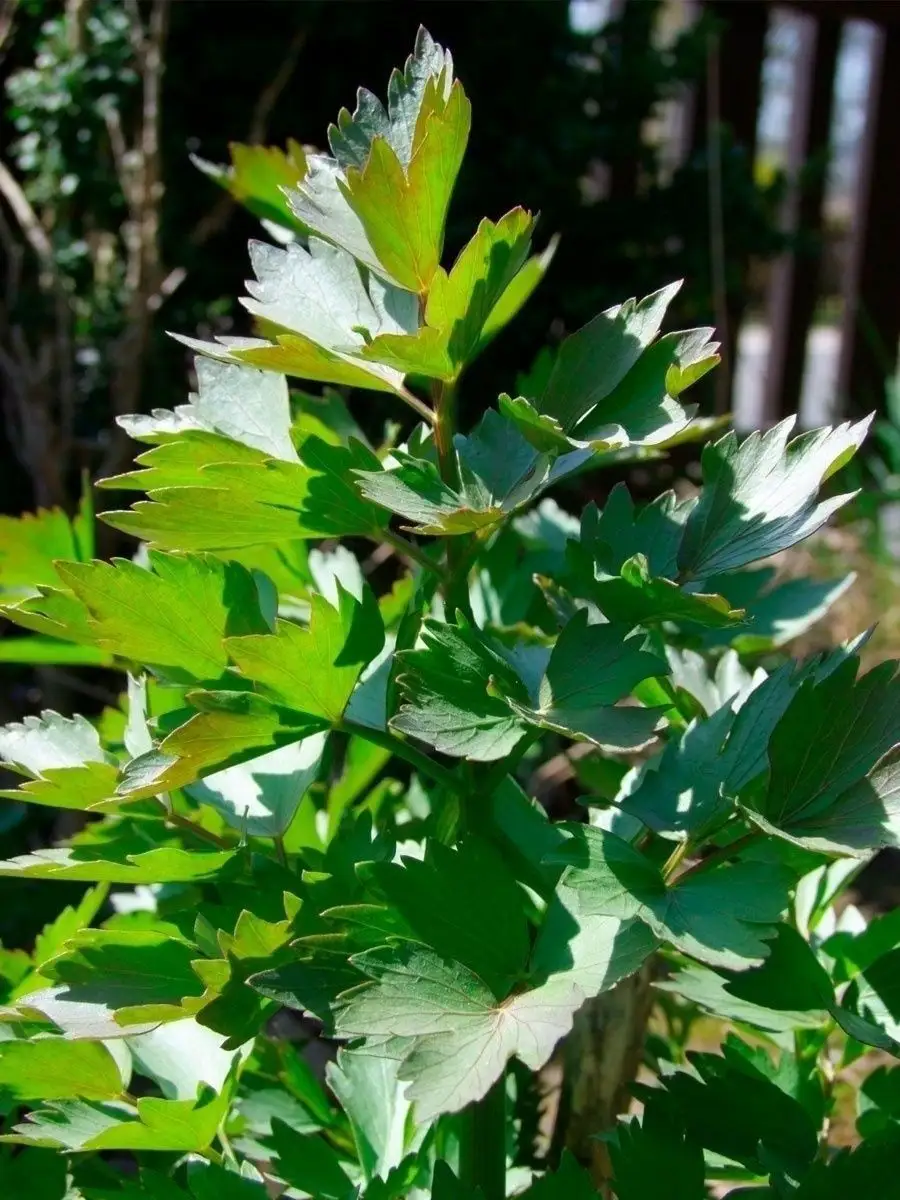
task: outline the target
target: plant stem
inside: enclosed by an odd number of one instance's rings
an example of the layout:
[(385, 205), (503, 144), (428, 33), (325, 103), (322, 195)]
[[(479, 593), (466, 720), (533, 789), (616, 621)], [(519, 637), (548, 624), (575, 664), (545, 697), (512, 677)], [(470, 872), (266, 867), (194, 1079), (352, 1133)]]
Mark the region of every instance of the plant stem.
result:
[(484, 1200), (506, 1200), (506, 1106), (505, 1077), (502, 1075), (482, 1099), (466, 1107), (459, 1116), (460, 1181), (463, 1188), (474, 1193), (479, 1187)]
[[(436, 379), (431, 387), (435, 415), (434, 436), (440, 474), (444, 483), (454, 488), (458, 482), (453, 443), (456, 418), (456, 397), (454, 385)], [(447, 578), (443, 589), (447, 608), (451, 617), (459, 609), (467, 618), (472, 619), (469, 597), (468, 582), (469, 556), (465, 538), (460, 535), (453, 535), (446, 538), (447, 564)]]
[(278, 860), (281, 865), (286, 868), (288, 867), (288, 861), (283, 834), (277, 834), (274, 838), (275, 847)]
[(662, 871), (664, 879), (668, 882), (676, 871), (687, 854), (690, 847), (689, 839), (685, 839), (678, 843), (663, 866)]
[(405, 401), (428, 425), (436, 426), (437, 422), (436, 415), (427, 405), (412, 393), (405, 388), (401, 387), (397, 393), (401, 399)]
[(389, 750), (391, 754), (404, 760), (437, 783), (458, 794), (462, 794), (465, 790), (463, 782), (452, 772), (406, 741), (386, 731), (378, 730), (349, 721), (341, 721), (335, 728), (342, 732), (360, 737), (374, 744)]
[(453, 437), (455, 430), (456, 407), (455, 402), (455, 388), (439, 380), (434, 380), (432, 388), (432, 395), (434, 407), (434, 437), (440, 473), (444, 482), (452, 486), (456, 481), (456, 472), (453, 457)]
[(718, 847), (710, 854), (689, 868), (679, 876), (681, 880), (710, 869), (728, 860), (741, 850), (761, 836), (757, 830), (751, 830), (739, 837), (734, 841), (724, 846)]
[(541, 729), (532, 728), (525, 733), (512, 751), (504, 758), (499, 760), (486, 770), (479, 781), (480, 785), (479, 789), (485, 800), (488, 800), (509, 775), (515, 779), (515, 773), (520, 763), (530, 748), (541, 736)]
[(377, 540), (386, 543), (394, 548), (400, 555), (413, 560), (423, 567), (444, 579), (448, 578), (446, 570), (443, 565), (434, 559), (421, 547), (392, 530), (379, 531)]
[(222, 1156), (223, 1160), (232, 1166), (235, 1170), (239, 1170), (239, 1165), (237, 1157), (228, 1137), (225, 1128), (224, 1119), (219, 1128), (217, 1134), (220, 1143), (222, 1147)]
[(169, 811), (166, 817), (167, 822), (190, 833), (200, 839), (206, 841), (221, 850), (232, 850), (236, 848), (233, 844), (211, 831), (206, 829), (187, 818), (177, 813)]

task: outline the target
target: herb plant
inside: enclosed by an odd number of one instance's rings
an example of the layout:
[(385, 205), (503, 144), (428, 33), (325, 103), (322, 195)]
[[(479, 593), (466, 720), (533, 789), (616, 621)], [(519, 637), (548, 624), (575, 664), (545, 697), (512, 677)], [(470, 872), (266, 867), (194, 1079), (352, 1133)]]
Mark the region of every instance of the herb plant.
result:
[[(7, 800), (70, 811), (64, 843), (0, 863), (2, 876), (90, 885), (39, 934), (32, 952), (2, 951), (2, 1194), (52, 1200), (354, 1198), (702, 1200), (729, 1184), (757, 1197), (898, 1196), (900, 1100), (897, 913), (867, 919), (841, 895), (867, 858), (900, 836), (900, 689), (895, 662), (860, 672), (861, 639), (801, 662), (783, 652), (849, 582), (780, 581), (764, 560), (809, 536), (851, 497), (820, 488), (860, 447), (866, 422), (792, 436), (790, 420), (741, 442), (729, 432), (704, 446), (700, 491), (637, 505), (622, 485), (576, 518), (546, 493), (565, 480), (713, 433), (682, 396), (717, 360), (710, 329), (660, 333), (676, 285), (601, 313), (546, 354), (466, 432), (456, 428), (454, 400), (463, 371), (529, 298), (553, 252), (532, 253), (533, 216), (520, 209), (481, 223), (448, 270), (441, 264), (444, 221), (469, 134), (470, 107), (449, 55), (423, 32), (383, 104), (366, 90), (329, 130), (330, 155), (235, 146), (230, 170), (206, 169), (262, 219), (273, 241), (253, 243), (246, 305), (260, 335), (195, 342), (197, 391), (184, 406), (121, 419), (143, 450), (134, 470), (103, 485), (145, 496), (102, 520), (142, 540), (134, 559), (94, 560), (91, 506), (3, 520), (4, 613), (27, 632), (2, 641), (4, 659), (122, 671), (122, 701), (91, 719), (48, 711), (0, 730), (3, 760), (24, 778)], [(375, 446), (357, 425), (368, 389), (396, 398), (398, 424)], [(851, 1120), (863, 1139), (854, 1150), (832, 1147), (830, 1132)], [(289, 390), (288, 377), (327, 385), (315, 393)], [(634, 1094), (643, 1112), (621, 1118)]]

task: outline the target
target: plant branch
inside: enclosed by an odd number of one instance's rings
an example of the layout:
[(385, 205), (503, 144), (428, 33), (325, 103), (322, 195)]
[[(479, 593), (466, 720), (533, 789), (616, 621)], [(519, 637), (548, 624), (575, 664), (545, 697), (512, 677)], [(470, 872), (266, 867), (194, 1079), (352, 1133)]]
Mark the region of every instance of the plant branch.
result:
[(757, 840), (762, 835), (756, 830), (751, 830), (724, 846), (717, 847), (711, 853), (688, 868), (679, 877), (679, 881), (711, 869), (732, 858), (748, 845)]
[(221, 850), (231, 851), (236, 848), (233, 844), (211, 831), (206, 829), (188, 818), (169, 810), (166, 814), (166, 822), (175, 826), (215, 846)]
[(288, 867), (288, 858), (283, 834), (277, 834), (274, 838), (276, 853), (280, 865), (286, 868)]
[[(434, 436), (440, 474), (443, 481), (451, 488), (457, 485), (457, 472), (453, 443), (456, 415), (456, 397), (454, 385), (435, 379), (432, 385), (432, 395), (434, 410)], [(449, 536), (446, 540), (447, 568), (447, 579), (443, 589), (447, 607), (451, 614), (457, 610), (461, 611), (471, 620), (472, 616), (469, 598), (468, 577), (471, 561), (467, 540), (458, 536)]]
[(426, 404), (406, 388), (402, 385), (397, 388), (396, 394), (408, 405), (429, 425), (437, 428), (437, 418), (435, 412)]
[(2, 160), (0, 160), (0, 193), (8, 204), (22, 232), (45, 271), (52, 277), (56, 277), (57, 270), (51, 242), (23, 189)]
[(440, 473), (445, 483), (452, 487), (456, 480), (456, 472), (453, 456), (453, 437), (455, 430), (455, 389), (441, 380), (435, 380), (432, 386), (434, 435)]
[[(308, 29), (302, 28), (295, 34), (277, 71), (269, 79), (258, 97), (254, 107), (245, 140), (249, 144), (262, 144), (266, 141), (268, 123), (275, 106), (291, 79), (301, 53), (308, 39)], [(194, 247), (199, 247), (224, 229), (237, 207), (237, 202), (228, 192), (223, 192), (208, 211), (196, 224), (188, 237), (188, 242)]]
[(666, 882), (670, 881), (686, 856), (691, 846), (690, 841), (686, 838), (680, 841), (667, 859), (662, 869), (663, 878)]
[(395, 756), (403, 759), (416, 769), (436, 782), (457, 794), (463, 794), (465, 790), (463, 782), (452, 772), (406, 741), (387, 731), (378, 730), (343, 719), (336, 727), (339, 731), (360, 737), (391, 752)]
[(448, 578), (446, 570), (443, 565), (434, 559), (421, 547), (393, 531), (388, 529), (380, 532), (378, 540), (391, 546), (399, 556), (413, 560), (424, 568), (444, 579)]

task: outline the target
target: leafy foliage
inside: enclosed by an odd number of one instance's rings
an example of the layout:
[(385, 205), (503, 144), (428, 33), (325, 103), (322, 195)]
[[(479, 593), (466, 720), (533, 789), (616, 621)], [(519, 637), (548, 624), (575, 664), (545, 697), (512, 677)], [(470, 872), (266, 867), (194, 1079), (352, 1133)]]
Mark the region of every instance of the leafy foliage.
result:
[[(0, 953), (2, 1141), (25, 1148), (0, 1163), (12, 1180), (51, 1150), (50, 1197), (262, 1200), (275, 1189), (342, 1200), (590, 1197), (601, 1183), (623, 1200), (659, 1196), (660, 1171), (672, 1196), (700, 1200), (712, 1180), (760, 1185), (763, 1195), (814, 1197), (863, 1181), (878, 1190), (896, 1140), (897, 1084), (887, 1069), (866, 1079), (859, 1150), (828, 1156), (833, 1076), (867, 1045), (894, 1055), (900, 1042), (896, 920), (835, 916), (834, 903), (862, 859), (897, 840), (895, 663), (859, 675), (860, 640), (797, 664), (774, 652), (819, 616), (847, 582), (773, 586), (770, 566), (753, 566), (810, 535), (849, 498), (820, 491), (861, 442), (866, 422), (791, 437), (790, 421), (741, 443), (730, 433), (706, 446), (698, 496), (665, 495), (639, 509), (622, 487), (575, 518), (542, 494), (564, 478), (710, 431), (681, 397), (717, 360), (709, 329), (662, 332), (677, 284), (598, 314), (465, 432), (455, 428), (455, 392), (463, 371), (526, 300), (550, 259), (531, 255), (532, 217), (521, 208), (480, 225), (448, 270), (441, 265), (446, 214), (469, 134), (469, 103), (448, 54), (423, 31), (383, 103), (365, 90), (328, 131), (331, 155), (240, 146), (219, 182), (280, 233), (278, 246), (254, 241), (246, 304), (260, 337), (197, 342), (197, 391), (186, 405), (120, 420), (148, 450), (106, 485), (148, 497), (102, 518), (146, 542), (133, 560), (94, 561), (88, 519), (49, 512), (10, 523), (0, 568), (6, 615), (37, 638), (43, 663), (62, 646), (122, 675), (122, 698), (93, 718), (46, 712), (0, 729), (0, 756), (24, 782), (4, 797), (82, 814), (61, 843), (0, 862), (0, 876), (94, 885), (23, 950)], [(640, 995), (635, 1041), (656, 1081), (635, 1088), (644, 1114), (576, 1141), (563, 1104), (544, 1150), (528, 1145), (536, 1114), (533, 1079), (602, 1007)], [(415, 411), (418, 424), (371, 446), (337, 392), (291, 393), (286, 376), (334, 387), (387, 392)], [(588, 820), (552, 821), (530, 787), (562, 757), (576, 774)], [(716, 1054), (690, 1048), (690, 1024), (702, 1012), (733, 1028)], [(340, 1043), (322, 1081), (291, 1040)], [(105, 1152), (129, 1155), (136, 1171), (112, 1174)], [(558, 1054), (570, 1090), (584, 1066)], [(666, 1032), (643, 1035), (652, 1002)], [(558, 1149), (571, 1138), (591, 1173)]]

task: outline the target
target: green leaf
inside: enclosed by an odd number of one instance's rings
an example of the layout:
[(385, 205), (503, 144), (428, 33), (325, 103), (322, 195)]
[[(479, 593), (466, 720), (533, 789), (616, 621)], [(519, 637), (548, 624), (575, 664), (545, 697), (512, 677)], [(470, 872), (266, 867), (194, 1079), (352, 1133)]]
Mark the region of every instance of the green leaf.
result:
[(41, 973), (41, 968), (61, 952), (65, 944), (83, 928), (90, 926), (104, 905), (109, 890), (107, 885), (101, 884), (86, 890), (76, 906), (66, 906), (53, 921), (43, 927), (36, 937), (32, 956), (35, 969), (29, 972), (17, 985), (13, 997), (17, 999), (49, 984), (49, 979)]
[(683, 390), (718, 362), (717, 345), (708, 341), (713, 330), (699, 329), (657, 338), (667, 307), (679, 289), (678, 282), (638, 302), (632, 300), (601, 313), (563, 342), (547, 379), (535, 399), (501, 397), (501, 410), (518, 424), (534, 445), (542, 449), (591, 446), (600, 449), (638, 445), (662, 445), (687, 427), (691, 414), (676, 399)]
[(178, 335), (178, 340), (200, 353), (225, 363), (236, 363), (326, 383), (395, 392), (402, 390), (403, 371), (362, 356), (367, 344), (379, 334), (402, 335), (414, 333), (419, 323), (416, 298), (373, 276), (366, 287), (350, 252), (313, 236), (307, 248), (294, 241), (283, 248), (260, 242), (250, 242), (250, 257), (257, 279), (246, 284), (251, 295), (242, 301), (273, 340), (238, 337), (220, 337), (212, 343)]
[(666, 672), (662, 659), (644, 649), (642, 635), (623, 637), (623, 628), (611, 624), (589, 625), (587, 613), (580, 612), (566, 625), (553, 648), (535, 697), (536, 707), (527, 719), (549, 728), (602, 745), (633, 750), (651, 739), (660, 715), (658, 710), (635, 707), (615, 707), (616, 702), (630, 693), (643, 679)]
[(470, 436), (457, 435), (453, 441), (460, 484), (452, 487), (443, 480), (434, 462), (399, 449), (393, 452), (387, 466), (375, 471), (357, 471), (362, 495), (415, 523), (406, 528), (423, 535), (456, 535), (482, 529), (501, 521), (506, 515), (537, 497), (542, 491), (585, 463), (590, 453), (577, 451), (553, 462), (549, 456), (537, 452), (510, 422), (490, 409)]
[(122, 772), (117, 794), (128, 799), (141, 799), (193, 783), (213, 773), (258, 757), (267, 751), (297, 742), (323, 729), (325, 720), (278, 708), (262, 697), (247, 691), (235, 692), (191, 692), (188, 697), (198, 711), (167, 735), (155, 749), (132, 760)]
[[(126, 1042), (137, 1071), (156, 1082), (167, 1099), (192, 1100), (196, 1097), (198, 1088), (202, 1083), (220, 1092), (233, 1069), (237, 1052), (224, 1049), (222, 1036), (205, 1027), (192, 1018), (169, 1022), (140, 1035), (128, 1038)], [(78, 1046), (86, 1043), (71, 1043)]]
[[(466, 147), (471, 119), (471, 107), (459, 81), (451, 84), (447, 74), (430, 78), (425, 86), (408, 164), (403, 162), (385, 137), (375, 136), (363, 166), (347, 166), (343, 179), (338, 177), (337, 186), (358, 219), (377, 260), (380, 273), (409, 291), (425, 294), (439, 265), (449, 202)], [(296, 205), (294, 211), (315, 228), (308, 205)]]
[(350, 1122), (361, 1167), (367, 1180), (377, 1177), (384, 1178), (403, 1161), (410, 1140), (407, 1131), (410, 1121), (410, 1103), (402, 1096), (403, 1087), (398, 1078), (398, 1064), (396, 1060), (360, 1054), (349, 1054), (341, 1047), (336, 1062), (328, 1065), (326, 1075), (328, 1086), (337, 1098)]
[(427, 460), (418, 459), (401, 451), (392, 453), (393, 464), (382, 470), (358, 472), (359, 488), (364, 497), (413, 523), (403, 527), (419, 534), (444, 536), (470, 533), (496, 523), (504, 517), (502, 508), (491, 506), (489, 498), (477, 492), (457, 491), (443, 481), (436, 466)]
[(880, 1066), (867, 1076), (860, 1089), (859, 1100), (860, 1114), (857, 1123), (857, 1129), (864, 1138), (892, 1128), (900, 1129), (900, 1068)]
[(723, 1055), (688, 1053), (691, 1071), (675, 1071), (664, 1076), (661, 1089), (641, 1086), (637, 1089), (648, 1110), (656, 1108), (658, 1122), (666, 1121), (672, 1130), (684, 1129), (687, 1140), (760, 1174), (768, 1174), (774, 1164), (795, 1178), (810, 1167), (818, 1148), (818, 1125), (799, 1102), (784, 1092), (742, 1052), (742, 1045), (729, 1040), (723, 1045)]
[(192, 155), (193, 164), (226, 190), (241, 204), (256, 216), (295, 232), (305, 232), (305, 226), (293, 216), (283, 190), (294, 187), (301, 182), (306, 172), (306, 157), (302, 148), (295, 140), (289, 138), (286, 150), (262, 145), (245, 145), (233, 142), (229, 144), (230, 167), (222, 167)]
[[(656, 982), (655, 986), (661, 990), (673, 992), (717, 1017), (773, 1033), (782, 1033), (805, 1028), (819, 1028), (827, 1022), (828, 1014), (824, 1007), (791, 1009), (770, 1007), (733, 995), (729, 988), (729, 978), (701, 966), (690, 966), (680, 970), (670, 979)], [(770, 959), (777, 956), (778, 939), (770, 951)]]
[(658, 832), (697, 836), (705, 829), (715, 828), (734, 808), (732, 798), (766, 770), (769, 739), (807, 673), (818, 665), (814, 660), (804, 668), (795, 670), (793, 664), (786, 664), (764, 679), (753, 682), (705, 719), (691, 721), (679, 739), (670, 740), (659, 759), (651, 763), (631, 781), (628, 792), (617, 799), (623, 810)]
[[(463, 623), (453, 626), (430, 620), (424, 623), (421, 633), (424, 649), (401, 652), (399, 656), (403, 672), (397, 679), (404, 701), (391, 723), (392, 727), (427, 742), (440, 752), (481, 761), (492, 761), (509, 754), (524, 732), (523, 723), (496, 691), (498, 682), (504, 696), (520, 692), (523, 702), (527, 702), (527, 691), (513, 668), (491, 641), (477, 630)], [(494, 690), (488, 686), (493, 679)]]
[[(112, 656), (99, 648), (91, 646), (80, 646), (48, 637), (36, 636), (0, 638), (0, 663), (28, 664), (46, 666), (112, 666)], [(15, 606), (0, 608), (4, 615), (15, 621)]]
[(363, 352), (365, 357), (391, 365), (404, 372), (453, 381), (474, 357), (482, 344), (485, 327), (507, 290), (515, 286), (518, 274), (525, 267), (534, 219), (524, 210), (517, 207), (496, 223), (483, 219), (476, 233), (459, 254), (449, 274), (439, 267), (432, 278), (424, 311), (424, 326), (405, 334), (382, 333), (372, 339)]
[(483, 325), (478, 348), (478, 353), (514, 318), (527, 301), (546, 273), (555, 255), (559, 239), (555, 234), (551, 239), (544, 251), (529, 258), (507, 286), (491, 310)]
[(226, 636), (256, 633), (268, 628), (260, 610), (256, 585), (249, 571), (237, 564), (224, 562), (209, 555), (173, 555), (150, 551), (151, 571), (119, 558), (112, 563), (59, 564), (60, 574), (91, 613), (91, 626), (98, 644), (121, 657), (157, 668), (177, 681), (216, 680), (223, 674), (229, 660), (222, 641)]
[(660, 717), (658, 710), (614, 706), (643, 677), (666, 670), (662, 661), (642, 649), (643, 637), (627, 637), (619, 626), (589, 626), (581, 613), (565, 628), (549, 656), (543, 646), (519, 660), (476, 628), (463, 623), (451, 626), (428, 620), (421, 631), (425, 649), (401, 653), (403, 672), (398, 679), (405, 700), (391, 726), (424, 740), (443, 753), (489, 762), (511, 752), (529, 724), (606, 745), (632, 748), (647, 743)]
[(767, 941), (776, 935), (778, 919), (786, 907), (792, 874), (770, 863), (748, 861), (728, 864), (666, 884), (658, 867), (651, 860), (616, 835), (586, 826), (571, 826), (572, 839), (551, 855), (549, 861), (568, 865), (562, 883), (577, 893), (579, 913), (588, 916), (612, 917), (621, 920), (640, 919), (659, 937), (692, 957), (710, 965), (741, 970), (761, 962), (768, 953)]
[(18, 788), (1, 790), (0, 797), (60, 808), (85, 810), (101, 804), (107, 806), (116, 793), (117, 769), (101, 746), (99, 734), (83, 717), (65, 718), (47, 709), (40, 717), (26, 717), (23, 722), (0, 727), (0, 758), (13, 769), (31, 777)]
[(118, 417), (118, 424), (135, 440), (153, 444), (191, 430), (207, 431), (260, 451), (279, 460), (296, 463), (297, 455), (290, 436), (291, 420), (289, 393), (284, 377), (276, 373), (221, 363), (199, 355), (193, 362), (199, 390), (188, 402), (172, 411), (155, 409), (150, 415), (138, 414)]
[(598, 572), (595, 565), (593, 578), (588, 577), (573, 587), (575, 595), (592, 601), (608, 620), (635, 625), (645, 625), (665, 621), (693, 624), (715, 629), (730, 628), (741, 623), (744, 614), (742, 609), (733, 609), (727, 599), (721, 595), (685, 591), (673, 581), (652, 576), (646, 558), (639, 555), (624, 562), (618, 575), (607, 575)]
[(59, 581), (54, 565), (56, 559), (80, 559), (79, 546), (74, 526), (62, 509), (42, 509), (35, 513), (26, 513), (19, 517), (0, 516), (0, 590), (5, 593), (32, 592), (41, 585), (50, 586), (58, 585)]
[(654, 946), (638, 929), (612, 921), (589, 930), (585, 945), (576, 951), (554, 937), (552, 953), (544, 952), (547, 968), (553, 963), (558, 969), (536, 988), (499, 1000), (479, 977), (460, 964), (450, 962), (413, 943), (399, 948), (380, 947), (355, 956), (354, 963), (374, 982), (347, 993), (337, 1011), (336, 1029), (341, 1036), (370, 1039), (359, 1052), (401, 1057), (400, 1078), (411, 1081), (405, 1095), (415, 1103), (417, 1120), (424, 1122), (443, 1112), (454, 1112), (485, 1095), (513, 1054), (535, 1071), (544, 1064), (561, 1037), (570, 1029), (573, 1016), (588, 995), (597, 993), (636, 969)]
[(30, 1041), (0, 1041), (0, 1093), (16, 1102), (78, 1098), (99, 1100), (116, 1098), (123, 1092), (123, 1081), (115, 1059), (102, 1043), (83, 1041), (78, 1043), (57, 1038), (45, 1037)]
[(404, 100), (396, 107), (390, 97), (387, 115), (368, 93), (362, 93), (354, 119), (342, 112), (337, 129), (332, 126), (332, 148), (336, 158), (310, 156), (307, 176), (289, 198), (293, 213), (323, 238), (345, 248), (375, 273), (413, 292), (425, 292), (439, 263), (447, 208), (467, 141), (471, 109), (460, 84), (452, 81), (452, 64), (421, 30), (414, 55), (413, 83), (399, 87)]
[(429, 83), (437, 80), (447, 91), (453, 82), (453, 60), (451, 54), (434, 41), (426, 29), (419, 26), (413, 52), (407, 59), (403, 70), (394, 69), (389, 80), (387, 109), (367, 88), (360, 88), (357, 94), (357, 107), (352, 115), (345, 107), (339, 114), (337, 121), (328, 127), (328, 141), (335, 159), (342, 167), (364, 165), (375, 137), (382, 137), (387, 140), (403, 164), (407, 166), (413, 155), (417, 128)]
[(84, 716), (66, 718), (51, 710), (45, 710), (39, 717), (26, 716), (21, 723), (13, 723), (0, 727), (0, 758), (13, 769), (37, 777), (43, 776), (45, 771), (79, 767), (87, 763), (106, 764), (109, 760), (101, 745), (99, 733)]
[(612, 1182), (617, 1200), (658, 1200), (660, 1181), (665, 1180), (666, 1200), (706, 1200), (705, 1169), (702, 1146), (688, 1137), (680, 1123), (669, 1120), (667, 1114), (655, 1105), (649, 1104), (641, 1122), (634, 1118), (619, 1123), (609, 1138), (609, 1155), (613, 1170)]
[[(17, 1150), (14, 1157), (4, 1154), (0, 1158), (0, 1187), (5, 1195), (12, 1197), (27, 1196), (32, 1200), (71, 1200), (72, 1194), (69, 1188), (68, 1164), (65, 1158), (54, 1151), (43, 1149), (26, 1148)], [(92, 1196), (84, 1200), (93, 1200)]]
[(248, 835), (272, 837), (283, 834), (290, 824), (308, 788), (318, 775), (327, 736), (321, 732), (207, 776), (187, 789), (192, 798), (215, 808), (233, 828), (246, 831)]
[(853, 656), (822, 680), (809, 679), (804, 682), (775, 728), (768, 747), (769, 773), (743, 799), (748, 817), (766, 831), (812, 849), (833, 853), (865, 854), (880, 845), (900, 845), (900, 776), (897, 765), (900, 724), (897, 702), (899, 685), (896, 662), (885, 662), (856, 680), (859, 661)]
[[(39, 850), (0, 862), (0, 877), (20, 877), (64, 880), (69, 882), (139, 884), (188, 882), (215, 876), (233, 857), (233, 851), (198, 852), (185, 850), (176, 845), (162, 846), (142, 852), (117, 852), (115, 845), (89, 845)], [(131, 841), (126, 844), (129, 851), (134, 851), (135, 843)]]
[(414, 935), (446, 958), (454, 959), (478, 974), (497, 995), (505, 994), (522, 973), (529, 953), (529, 932), (519, 887), (498, 853), (483, 839), (470, 836), (452, 850), (430, 839), (422, 861), (408, 856), (399, 863), (372, 864), (366, 871), (385, 897), (392, 911), (399, 913), (409, 925)]
[(279, 547), (302, 538), (357, 535), (378, 536), (386, 521), (383, 513), (364, 501), (355, 487), (352, 472), (379, 466), (377, 457), (360, 442), (352, 438), (348, 446), (330, 445), (317, 436), (307, 436), (302, 446), (303, 464), (293, 464), (265, 458), (260, 452), (242, 448), (237, 454), (207, 441), (211, 435), (190, 433), (138, 457), (147, 470), (107, 482), (111, 484), (127, 480), (148, 489), (149, 500), (136, 503), (131, 510), (103, 513), (104, 522), (160, 545), (180, 549), (232, 550), (275, 543)]
[(851, 573), (838, 580), (819, 581), (805, 578), (792, 578), (773, 585), (776, 569), (763, 567), (707, 579), (704, 586), (722, 591), (731, 605), (745, 609), (744, 625), (739, 629), (707, 632), (703, 636), (704, 646), (732, 645), (741, 653), (754, 654), (780, 647), (805, 633), (824, 616), (855, 582), (856, 576)]
[(589, 578), (597, 573), (617, 575), (627, 561), (639, 555), (645, 559), (652, 576), (675, 580), (678, 574), (677, 555), (684, 533), (684, 527), (695, 504), (694, 500), (679, 501), (674, 492), (666, 492), (640, 508), (636, 508), (626, 486), (618, 483), (610, 493), (602, 513), (591, 503), (582, 513), (580, 539), (569, 543), (567, 550), (574, 571)]
[(764, 434), (754, 433), (739, 444), (734, 432), (707, 446), (702, 455), (703, 485), (699, 499), (689, 515), (677, 559), (681, 576), (701, 578), (735, 568), (782, 551), (809, 536), (852, 497), (848, 493), (817, 503), (816, 496), (821, 483), (855, 454), (869, 427), (870, 419), (805, 433), (788, 442), (796, 418), (789, 417)]
[[(806, 1011), (812, 1014), (827, 1012), (848, 1035), (862, 1042), (896, 1054), (898, 1047), (896, 1037), (882, 1027), (882, 1012), (876, 1012), (874, 1021), (856, 1012), (846, 1003), (837, 1003), (833, 982), (810, 946), (798, 932), (786, 925), (779, 928), (777, 937), (771, 944), (769, 957), (761, 966), (732, 979), (726, 990), (740, 1000), (788, 1013)], [(842, 1000), (847, 1001), (854, 997), (845, 995)]]
[[(55, 1001), (68, 1003), (85, 1002), (100, 1004), (115, 1014), (116, 1025), (123, 1026), (183, 1018), (182, 1002), (200, 998), (205, 988), (191, 966), (198, 952), (185, 942), (155, 931), (86, 929), (81, 931), (67, 944), (62, 953), (44, 966), (44, 972), (57, 986)], [(23, 999), (26, 1006), (40, 1008), (38, 993)]]
[(276, 1153), (274, 1167), (279, 1177), (303, 1193), (327, 1200), (346, 1200), (353, 1195), (352, 1183), (337, 1154), (325, 1140), (315, 1135), (306, 1135), (299, 1133), (277, 1118), (272, 1121), (272, 1143)]
[(339, 723), (362, 669), (380, 652), (384, 642), (384, 630), (373, 594), (367, 587), (359, 600), (338, 583), (338, 605), (333, 606), (321, 596), (312, 596), (309, 630), (279, 619), (274, 634), (229, 638), (226, 645), (235, 663), (245, 677), (262, 686), (277, 700), (302, 713), (322, 718), (332, 724)]
[(889, 1130), (864, 1142), (853, 1149), (841, 1149), (830, 1161), (816, 1163), (801, 1182), (792, 1200), (844, 1200), (848, 1196), (878, 1196), (880, 1200), (897, 1200), (900, 1190), (896, 1166), (900, 1152), (900, 1134), (895, 1130)]
[(106, 1150), (165, 1151), (183, 1153), (202, 1151), (210, 1145), (227, 1110), (228, 1094), (226, 1090), (218, 1095), (210, 1089), (202, 1089), (196, 1099), (187, 1101), (171, 1101), (147, 1097), (139, 1099), (135, 1106), (112, 1102), (63, 1101), (29, 1113), (25, 1122), (14, 1127), (14, 1131), (0, 1140), (27, 1145), (46, 1146), (75, 1151)]
[[(250, 242), (250, 255), (257, 281), (248, 283), (249, 298), (243, 301), (246, 308), (262, 322), (305, 339), (318, 346), (338, 353), (350, 363), (378, 334), (404, 335), (415, 331), (418, 321), (417, 308), (413, 298), (375, 281), (371, 283), (371, 293), (366, 290), (356, 264), (349, 253), (316, 238), (310, 238), (308, 250), (296, 242), (281, 248), (260, 242)], [(369, 369), (378, 379), (398, 381), (397, 373), (358, 361), (354, 368), (363, 374)]]

